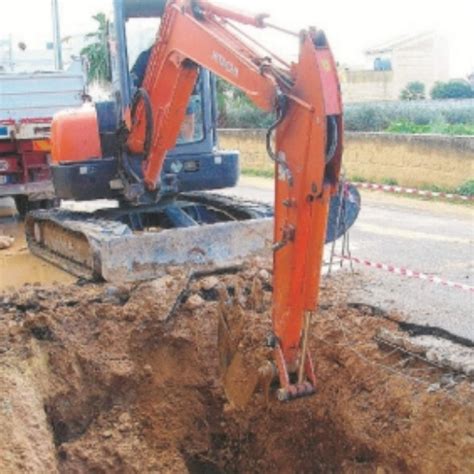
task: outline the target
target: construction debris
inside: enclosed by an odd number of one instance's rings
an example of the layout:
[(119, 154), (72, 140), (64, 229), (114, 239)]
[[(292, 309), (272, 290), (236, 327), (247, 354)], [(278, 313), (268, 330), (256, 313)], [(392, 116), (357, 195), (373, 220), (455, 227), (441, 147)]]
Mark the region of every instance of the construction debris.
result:
[(0, 250), (2, 250), (10, 248), (13, 244), (15, 239), (12, 237), (8, 236), (0, 235)]
[(411, 337), (405, 333), (395, 332), (391, 332), (382, 327), (377, 335), (377, 340), (390, 345), (394, 347), (398, 347), (411, 353), (421, 355), (428, 361), (434, 364), (474, 378), (474, 348), (457, 344), (448, 340), (429, 335)]

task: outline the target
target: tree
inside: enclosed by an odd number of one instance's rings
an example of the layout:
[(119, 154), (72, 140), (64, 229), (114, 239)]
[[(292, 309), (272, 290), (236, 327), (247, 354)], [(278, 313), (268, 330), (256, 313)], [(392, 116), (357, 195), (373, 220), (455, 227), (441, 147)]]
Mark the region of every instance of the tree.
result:
[(86, 57), (88, 65), (88, 82), (106, 82), (110, 80), (109, 75), (107, 36), (107, 19), (105, 13), (99, 13), (91, 17), (98, 23), (97, 30), (86, 35), (86, 38), (95, 40), (82, 49), (80, 54)]
[(408, 83), (405, 88), (401, 91), (400, 95), (400, 99), (406, 101), (421, 100), (425, 100), (425, 85), (421, 82), (417, 81), (413, 81)]
[(223, 127), (227, 126), (228, 119), (228, 115), (227, 111), (228, 107), (228, 102), (232, 100), (233, 89), (231, 85), (225, 81), (218, 77), (216, 79), (217, 102), (218, 114), (218, 118), (219, 126)]
[(431, 95), (432, 99), (455, 99), (474, 98), (474, 90), (473, 86), (466, 81), (462, 80), (453, 80), (446, 82), (437, 82), (434, 86), (431, 91)]
[(221, 78), (217, 78), (216, 82), (218, 114), (218, 126), (225, 128), (266, 128), (273, 120), (273, 115), (259, 109), (253, 104), (244, 92), (228, 83)]

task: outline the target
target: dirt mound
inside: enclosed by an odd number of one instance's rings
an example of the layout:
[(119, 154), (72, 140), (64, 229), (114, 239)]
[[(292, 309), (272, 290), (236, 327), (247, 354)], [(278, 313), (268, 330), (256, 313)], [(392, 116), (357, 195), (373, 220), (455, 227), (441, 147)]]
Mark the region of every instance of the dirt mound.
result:
[[(273, 472), (474, 472), (472, 427), (474, 415), (471, 381), (426, 363), (418, 357), (380, 343), (376, 338), (380, 330), (399, 331), (397, 320), (345, 301), (349, 283), (343, 273), (324, 283), (320, 310), (312, 328), (311, 345), (318, 381), (318, 393), (312, 397), (283, 404), (272, 399), (266, 406), (262, 392), (255, 395), (244, 411), (229, 406), (220, 382), (217, 340), (219, 315), (224, 304), (241, 304), (232, 323), (234, 331), (240, 331), (239, 344), (249, 363), (256, 363), (268, 354), (263, 341), (270, 327), (271, 278), (269, 262), (257, 260), (241, 271), (188, 281), (187, 275), (179, 272), (140, 285), (117, 287), (98, 285), (60, 287), (48, 290), (38, 287), (26, 287), (20, 292), (3, 295), (0, 301), (0, 418), (3, 429), (0, 433), (0, 472)], [(223, 286), (232, 299), (223, 302)]]

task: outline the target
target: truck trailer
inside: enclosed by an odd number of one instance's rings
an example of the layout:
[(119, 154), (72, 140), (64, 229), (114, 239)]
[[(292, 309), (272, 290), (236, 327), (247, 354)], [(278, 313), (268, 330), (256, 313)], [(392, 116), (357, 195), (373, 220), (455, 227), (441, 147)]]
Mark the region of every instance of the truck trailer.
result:
[(9, 196), (14, 198), (19, 214), (24, 215), (29, 209), (48, 207), (54, 202), (55, 195), (49, 165), (51, 148), (50, 141), (51, 123), (53, 115), (60, 110), (78, 107), (83, 104), (85, 96), (85, 77), (80, 59), (75, 59), (65, 71), (37, 72), (0, 72), (0, 197)]

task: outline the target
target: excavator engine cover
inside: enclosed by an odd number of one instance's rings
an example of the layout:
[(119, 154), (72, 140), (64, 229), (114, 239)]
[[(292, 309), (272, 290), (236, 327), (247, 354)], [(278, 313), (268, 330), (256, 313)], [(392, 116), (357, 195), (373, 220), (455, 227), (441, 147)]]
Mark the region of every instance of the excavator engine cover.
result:
[(117, 114), (114, 102), (99, 102), (93, 105), (86, 105), (77, 110), (66, 110), (55, 115), (53, 119), (51, 136), (52, 148), (52, 160), (51, 169), (56, 196), (61, 199), (85, 200), (98, 199), (115, 199), (119, 197), (118, 189), (114, 189), (111, 183), (118, 177), (118, 137), (116, 131)]
[(51, 130), (51, 141), (52, 145), (51, 154), (52, 164), (66, 164), (72, 162), (77, 162), (94, 159), (99, 159), (101, 156), (101, 148), (99, 134), (99, 128), (97, 114), (95, 107), (87, 104), (79, 109), (61, 111), (54, 115)]

